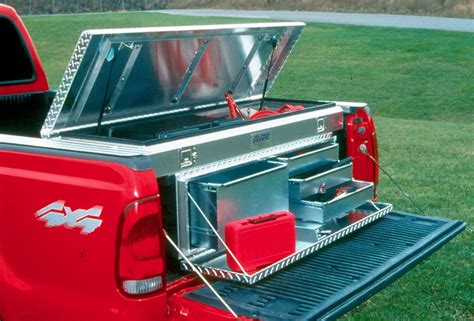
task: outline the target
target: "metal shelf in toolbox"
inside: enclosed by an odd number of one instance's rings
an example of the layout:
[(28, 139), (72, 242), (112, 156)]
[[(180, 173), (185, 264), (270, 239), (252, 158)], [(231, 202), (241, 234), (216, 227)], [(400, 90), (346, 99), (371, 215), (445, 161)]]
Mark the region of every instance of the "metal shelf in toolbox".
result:
[[(215, 257), (201, 261), (197, 260), (192, 264), (200, 273), (217, 278), (230, 280), (248, 284), (253, 284), (292, 264), (351, 233), (384, 216), (393, 210), (393, 205), (386, 203), (374, 203), (370, 201), (354, 210), (359, 211), (367, 216), (353, 222), (349, 220), (350, 215), (331, 223), (324, 227), (325, 229), (330, 228), (339, 228), (326, 236), (322, 236), (319, 240), (313, 243), (303, 242), (297, 242), (297, 249), (295, 253), (261, 269), (251, 274), (246, 274), (239, 272), (232, 271), (227, 265), (226, 256), (225, 252)], [(181, 268), (186, 271), (193, 271), (193, 267), (182, 260)]]

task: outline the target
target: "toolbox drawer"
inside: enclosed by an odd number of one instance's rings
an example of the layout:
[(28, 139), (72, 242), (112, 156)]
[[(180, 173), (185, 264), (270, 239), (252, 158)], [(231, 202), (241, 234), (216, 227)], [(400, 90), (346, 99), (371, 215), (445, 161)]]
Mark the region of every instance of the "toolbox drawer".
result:
[(327, 181), (327, 190), (329, 193), (332, 189), (337, 188), (344, 184), (344, 186), (354, 187), (356, 190), (335, 197), (328, 201), (324, 202), (315, 201), (317, 194), (311, 195), (300, 200), (296, 199), (290, 199), (290, 211), (294, 214), (296, 218), (320, 223), (324, 223), (335, 218), (343, 216), (349, 211), (363, 204), (372, 198), (373, 194), (373, 184), (366, 182), (336, 178)]
[[(329, 161), (317, 167), (293, 176), (289, 180), (289, 197), (295, 199), (303, 199), (313, 194), (317, 193), (319, 186), (324, 182), (331, 178), (344, 178), (348, 180), (352, 178), (352, 163), (339, 166), (337, 161)], [(329, 170), (321, 171), (329, 166)]]
[[(286, 164), (277, 163), (268, 161), (260, 161), (205, 175), (192, 180), (188, 184), (189, 192), (223, 239), (225, 225), (229, 222), (266, 213), (288, 210), (288, 175)], [(216, 237), (191, 200), (189, 206), (189, 229), (191, 246), (195, 248), (223, 249), (223, 245), (218, 242)]]
[(312, 164), (320, 161), (329, 160), (338, 160), (339, 154), (339, 145), (335, 143), (320, 144), (322, 145), (313, 146), (300, 150), (284, 154), (277, 157), (277, 161), (287, 164), (289, 173), (291, 175), (297, 171), (303, 170)]

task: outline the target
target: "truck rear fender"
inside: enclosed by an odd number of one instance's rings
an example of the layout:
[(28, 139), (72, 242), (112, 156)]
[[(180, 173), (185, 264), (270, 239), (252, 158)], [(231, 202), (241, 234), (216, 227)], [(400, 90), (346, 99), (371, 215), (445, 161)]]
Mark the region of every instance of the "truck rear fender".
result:
[[(5, 148), (0, 149), (0, 303), (0, 316), (5, 319), (32, 320), (41, 315), (40, 319), (89, 320), (127, 320), (131, 318), (143, 320), (161, 320), (165, 318), (166, 308), (165, 280), (161, 274), (161, 285), (156, 279), (144, 283), (134, 282), (128, 283), (131, 294), (124, 291), (121, 276), (130, 276), (132, 280), (155, 277), (165, 270), (163, 243), (149, 244), (162, 237), (158, 190), (155, 172), (150, 169), (134, 169), (123, 163), (101, 159), (91, 159), (94, 155), (75, 153), (73, 157), (66, 152), (57, 153), (50, 149), (18, 147), (19, 150), (11, 150), (13, 145), (2, 144)], [(118, 266), (124, 259), (127, 250), (129, 255), (128, 270), (120, 270)], [(147, 289), (152, 289), (153, 293), (145, 293)]]

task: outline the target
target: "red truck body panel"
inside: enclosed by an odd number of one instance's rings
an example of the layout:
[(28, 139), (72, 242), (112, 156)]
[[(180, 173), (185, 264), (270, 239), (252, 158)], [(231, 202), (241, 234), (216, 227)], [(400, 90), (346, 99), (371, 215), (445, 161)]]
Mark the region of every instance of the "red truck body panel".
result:
[[(218, 321), (235, 320), (235, 318), (230, 312), (221, 310), (211, 306), (185, 298), (187, 294), (205, 286), (205, 285), (200, 282), (196, 276), (189, 275), (179, 279), (168, 286), (169, 299), (168, 300), (168, 316), (171, 321)], [(246, 321), (256, 321), (261, 319), (255, 318), (250, 318), (243, 316), (239, 316), (239, 320)]]
[(31, 82), (6, 84), (0, 86), (0, 95), (10, 95), (27, 93), (42, 92), (47, 91), (49, 88), (47, 79), (42, 65), (37, 51), (27, 29), (16, 12), (12, 7), (0, 4), (0, 16), (8, 19), (14, 24), (22, 38), (25, 46), (29, 53), (35, 72), (35, 76)]
[[(163, 289), (157, 293), (136, 299), (124, 296), (119, 290), (116, 277), (116, 253), (119, 221), (126, 206), (135, 200), (159, 194), (153, 170), (136, 171), (120, 164), (84, 159), (1, 150), (0, 155), (0, 191), (2, 198), (0, 209), (2, 220), (0, 227), (0, 305), (1, 318), (7, 320), (160, 320), (164, 318), (166, 310), (166, 294)], [(98, 206), (102, 207), (100, 226), (86, 235), (81, 228), (64, 225), (48, 227), (46, 221), (39, 219), (36, 212), (57, 201), (64, 201), (64, 212), (88, 209)]]

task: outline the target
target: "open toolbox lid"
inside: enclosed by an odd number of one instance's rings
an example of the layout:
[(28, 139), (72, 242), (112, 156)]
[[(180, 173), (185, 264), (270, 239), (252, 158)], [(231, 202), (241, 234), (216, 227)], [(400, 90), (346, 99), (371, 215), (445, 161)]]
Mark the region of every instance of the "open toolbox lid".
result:
[(64, 132), (82, 128), (93, 128), (101, 124), (108, 124), (214, 106), (225, 102), (224, 93), (231, 92), (236, 100), (257, 99), (261, 97), (267, 73), (269, 78), (267, 90), (271, 87), (304, 27), (304, 23), (294, 22), (278, 23), (261, 23), (221, 25), (91, 30), (82, 33), (73, 54), (41, 131), (42, 137), (56, 136)]

